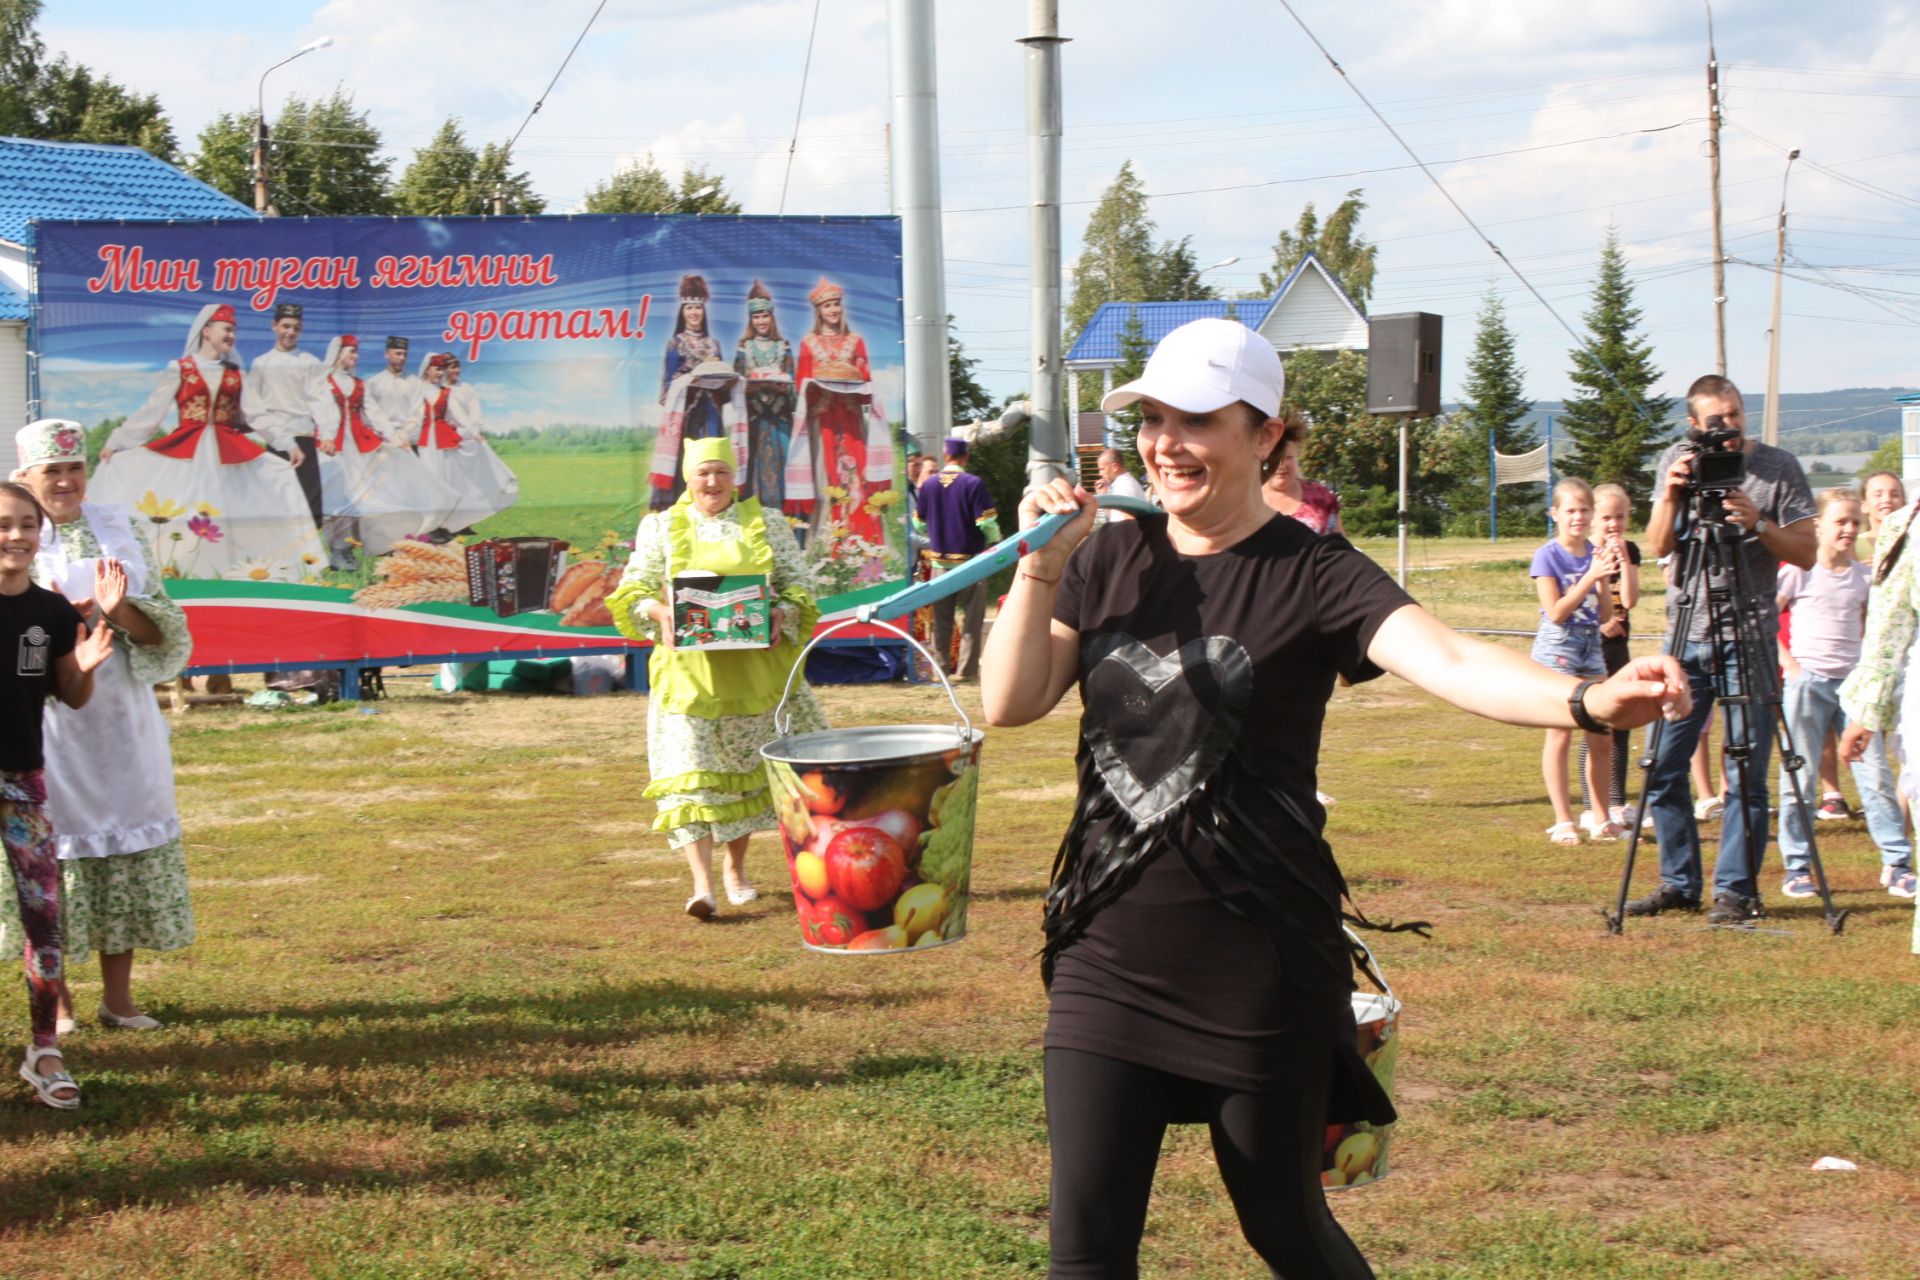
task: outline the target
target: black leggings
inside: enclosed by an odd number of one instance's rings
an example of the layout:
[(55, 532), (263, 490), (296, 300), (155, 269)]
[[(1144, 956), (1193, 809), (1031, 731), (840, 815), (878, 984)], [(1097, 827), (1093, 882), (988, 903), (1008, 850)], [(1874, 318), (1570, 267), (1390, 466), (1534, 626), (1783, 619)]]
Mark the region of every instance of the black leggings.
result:
[[(1131, 1280), (1138, 1276), (1137, 1255), (1171, 1098), (1192, 1095), (1195, 1084), (1153, 1069), (1075, 1050), (1049, 1049), (1045, 1051), (1045, 1092), (1052, 1158), (1049, 1276)], [(1203, 1088), (1216, 1160), (1247, 1240), (1280, 1280), (1372, 1280), (1373, 1272), (1327, 1208), (1320, 1180), (1327, 1096), (1325, 1087), (1306, 1092), (1250, 1093), (1214, 1086)]]
[[(1613, 806), (1626, 806), (1626, 783), (1631, 751), (1631, 733), (1626, 730), (1615, 730), (1612, 735), (1611, 773), (1609, 803)], [(1628, 637), (1602, 636), (1602, 654), (1606, 672), (1610, 677), (1631, 661)], [(1585, 770), (1588, 752), (1587, 734), (1577, 734), (1579, 741), (1579, 761), (1576, 771), (1579, 778), (1582, 804), (1588, 808), (1597, 808), (1588, 793)]]

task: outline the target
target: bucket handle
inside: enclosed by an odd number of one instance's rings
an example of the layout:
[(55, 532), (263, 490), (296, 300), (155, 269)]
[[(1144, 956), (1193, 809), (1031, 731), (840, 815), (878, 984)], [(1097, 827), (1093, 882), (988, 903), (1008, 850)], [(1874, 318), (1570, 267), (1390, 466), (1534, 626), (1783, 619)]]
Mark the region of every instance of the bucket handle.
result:
[(962, 749), (972, 743), (973, 727), (970, 719), (960, 705), (943, 669), (930, 652), (909, 633), (886, 621), (875, 618), (864, 619), (858, 615), (845, 618), (818, 631), (802, 650), (791, 670), (774, 716), (774, 726), (778, 735), (785, 736), (790, 732), (792, 714), (787, 705), (796, 680), (801, 678), (807, 656), (821, 641), (838, 631), (862, 623), (885, 630), (904, 640), (925, 659), (938, 677), (960, 723), (957, 727)]
[(1357, 946), (1366, 956), (1366, 972), (1368, 977), (1380, 987), (1388, 999), (1398, 1004), (1398, 999), (1384, 976), (1370, 947), (1351, 927), (1342, 923), (1342, 930), (1353, 945)]

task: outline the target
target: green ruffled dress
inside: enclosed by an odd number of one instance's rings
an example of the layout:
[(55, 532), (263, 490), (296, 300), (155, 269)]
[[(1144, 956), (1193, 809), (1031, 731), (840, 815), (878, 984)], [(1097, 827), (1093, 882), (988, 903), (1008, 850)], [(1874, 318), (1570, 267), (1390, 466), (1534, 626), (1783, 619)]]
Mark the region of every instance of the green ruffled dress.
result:
[[(767, 518), (754, 498), (738, 499), (717, 516), (704, 515), (684, 495), (672, 508), (643, 517), (623, 579), (607, 600), (617, 628), (631, 639), (658, 641), (656, 625), (641, 610), (647, 601), (660, 599), (670, 572), (768, 573), (781, 623), (781, 642), (768, 650), (683, 651), (655, 645), (649, 663), (648, 750), (651, 781), (644, 793), (659, 806), (653, 829), (666, 832), (671, 847), (678, 848), (710, 835), (717, 845), (776, 827), (760, 748), (779, 736), (772, 721), (785, 683), (821, 613), (810, 589), (811, 573), (784, 517)], [(824, 730), (827, 724), (803, 678), (788, 701), (792, 733)]]

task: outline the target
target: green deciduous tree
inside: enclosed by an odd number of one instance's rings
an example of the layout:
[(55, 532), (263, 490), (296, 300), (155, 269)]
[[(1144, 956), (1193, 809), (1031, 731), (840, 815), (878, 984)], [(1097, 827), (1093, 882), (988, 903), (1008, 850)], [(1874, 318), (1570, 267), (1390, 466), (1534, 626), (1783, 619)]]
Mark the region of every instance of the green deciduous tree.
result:
[(1884, 440), (1871, 454), (1856, 475), (1862, 481), (1875, 472), (1889, 471), (1899, 475), (1903, 470), (1902, 439), (1898, 433)]
[[(269, 131), (268, 188), (271, 207), (280, 214), (325, 216), (388, 215), (398, 212), (391, 176), (392, 161), (381, 156), (382, 135), (364, 112), (355, 111), (351, 94), (337, 87), (329, 97), (310, 101), (291, 95)], [(221, 113), (202, 130), (188, 168), (195, 176), (248, 205), (253, 204), (252, 149), (255, 113)]]
[(1649, 496), (1649, 466), (1667, 434), (1666, 420), (1673, 401), (1648, 392), (1661, 373), (1652, 365), (1652, 346), (1635, 333), (1641, 320), (1615, 227), (1609, 227), (1603, 244), (1592, 304), (1585, 316), (1588, 346), (1571, 352), (1575, 390), (1557, 424), (1573, 440), (1573, 456), (1555, 469), (1583, 477), (1592, 484), (1617, 483), (1626, 487), (1638, 508)]
[[(1490, 289), (1478, 318), (1474, 350), (1467, 363), (1468, 375), (1460, 407), (1450, 416), (1468, 443), (1476, 442), (1482, 458), (1455, 495), (1456, 516), (1478, 518), (1474, 531), (1486, 533), (1488, 446), (1508, 455), (1523, 453), (1537, 445), (1524, 424), (1532, 406), (1524, 393), (1524, 372), (1517, 363), (1514, 337), (1497, 290)], [(1498, 488), (1499, 527), (1517, 535), (1537, 524), (1543, 501), (1542, 485), (1516, 484)]]
[(722, 179), (699, 166), (684, 169), (676, 186), (649, 154), (643, 161), (632, 162), (587, 192), (585, 210), (595, 213), (661, 213), (738, 214), (742, 205), (726, 193)]
[(393, 192), (399, 212), (422, 216), (478, 215), (492, 212), (496, 194), (502, 198), (503, 212), (519, 214), (543, 212), (546, 202), (533, 193), (527, 173), (511, 173), (511, 156), (504, 144), (489, 144), (477, 153), (467, 140), (457, 118), (449, 117), (426, 147), (418, 149)]
[[(1344, 525), (1355, 535), (1385, 534), (1396, 529), (1399, 419), (1365, 413), (1367, 356), (1357, 351), (1322, 352), (1300, 351), (1286, 358), (1287, 404), (1305, 415), (1310, 428), (1302, 449), (1302, 476), (1330, 485), (1341, 495)], [(1410, 500), (1414, 530), (1424, 536), (1440, 534), (1450, 510), (1451, 494), (1459, 482), (1462, 459), (1458, 430), (1448, 430), (1443, 420), (1417, 420), (1409, 426)]]
[(136, 145), (164, 160), (178, 162), (178, 142), (156, 95), (136, 93), (64, 55), (44, 63), (45, 47), (36, 30), (42, 7), (40, 0), (0, 0), (0, 134), (50, 140)]
[(1293, 230), (1281, 229), (1274, 246), (1274, 263), (1271, 271), (1260, 276), (1261, 296), (1271, 296), (1310, 250), (1333, 273), (1356, 304), (1365, 310), (1373, 289), (1378, 249), (1358, 235), (1359, 220), (1367, 205), (1357, 188), (1322, 222), (1311, 202), (1305, 206)]

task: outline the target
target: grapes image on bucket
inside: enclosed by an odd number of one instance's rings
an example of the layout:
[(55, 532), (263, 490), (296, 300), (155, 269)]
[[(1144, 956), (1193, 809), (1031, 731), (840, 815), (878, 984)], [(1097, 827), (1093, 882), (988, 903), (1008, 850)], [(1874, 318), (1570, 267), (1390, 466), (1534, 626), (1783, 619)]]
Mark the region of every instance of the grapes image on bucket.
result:
[(811, 950), (847, 953), (895, 953), (941, 945), (964, 936), (969, 896), (972, 833), (982, 733), (941, 726), (902, 725), (842, 729), (784, 737), (762, 748), (804, 944)]
[[(1389, 1171), (1388, 1146), (1393, 1126), (1355, 1122), (1327, 1126), (1321, 1176), (1324, 1188), (1337, 1189), (1359, 1186), (1384, 1178)], [(1382, 995), (1356, 993), (1352, 998), (1358, 1051), (1390, 1099), (1393, 1094), (1399, 1040), (1398, 1025), (1401, 1003), (1390, 993)]]

